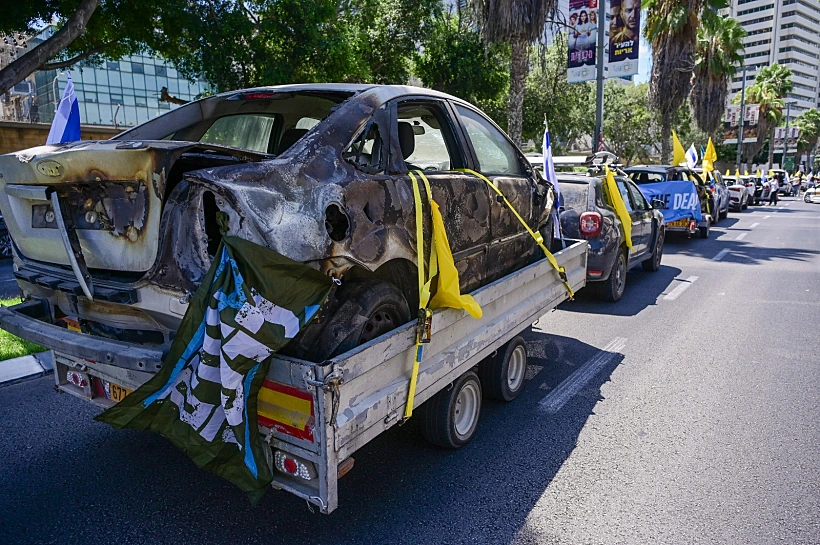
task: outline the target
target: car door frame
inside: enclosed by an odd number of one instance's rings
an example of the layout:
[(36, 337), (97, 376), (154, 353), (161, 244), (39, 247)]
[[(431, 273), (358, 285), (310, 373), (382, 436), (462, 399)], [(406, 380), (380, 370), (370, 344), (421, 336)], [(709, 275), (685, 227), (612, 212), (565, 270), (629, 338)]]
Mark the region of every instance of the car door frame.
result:
[[(538, 181), (540, 176), (526, 158), (520, 149), (498, 125), (478, 108), (466, 102), (449, 100), (449, 106), (458, 125), (471, 169), (482, 174), (494, 183), (497, 178), (506, 178), (521, 179), (529, 189), (527, 193), (529, 200), (529, 213), (517, 211), (526, 222), (530, 229), (537, 232), (541, 227), (542, 209), (544, 202), (539, 193)], [(514, 175), (485, 173), (481, 171), (478, 157), (456, 106), (460, 106), (472, 111), (490, 123), (514, 149), (522, 174)], [(493, 258), (501, 255), (505, 250), (505, 246), (510, 247), (515, 245), (521, 247), (516, 253), (529, 252), (530, 256), (522, 255), (517, 256), (515, 266), (523, 266), (530, 257), (535, 245), (526, 229), (515, 218), (508, 224), (519, 226), (516, 231), (500, 238), (496, 237), (498, 224), (497, 215), (511, 213), (493, 190), (488, 187), (491, 199), (490, 204), (498, 214), (491, 214), (491, 242), (488, 254), (487, 273), (491, 281), (504, 275), (504, 267), (496, 266), (493, 270), (493, 263), (504, 261)], [(503, 194), (504, 187), (499, 187)], [(505, 195), (511, 202), (514, 200)]]
[[(476, 190), (470, 193), (477, 199), (483, 199), (487, 201), (486, 235), (473, 246), (462, 248), (452, 246), (457, 242), (452, 230), (447, 231), (448, 240), (459, 275), (461, 291), (469, 292), (487, 283), (487, 258), (492, 237), (490, 217), (493, 205), (486, 184), (468, 173), (455, 171), (456, 166), (451, 158), (450, 171), (425, 171), (424, 173), (430, 182), (434, 197), (445, 219), (445, 226), (452, 193), (444, 188), (445, 182), (444, 177), (456, 178)], [(461, 131), (460, 123), (447, 99), (421, 94), (409, 94), (392, 98), (385, 103), (388, 109), (390, 141), (388, 148), (387, 171), (393, 177), (405, 178), (408, 185), (412, 184), (401, 151), (398, 135), (398, 108), (400, 104), (409, 102), (437, 106), (448, 119), (458, 157), (465, 167), (470, 167), (470, 155)], [(421, 187), (422, 199), (426, 203), (425, 190)], [(481, 222), (481, 218), (476, 219)]]

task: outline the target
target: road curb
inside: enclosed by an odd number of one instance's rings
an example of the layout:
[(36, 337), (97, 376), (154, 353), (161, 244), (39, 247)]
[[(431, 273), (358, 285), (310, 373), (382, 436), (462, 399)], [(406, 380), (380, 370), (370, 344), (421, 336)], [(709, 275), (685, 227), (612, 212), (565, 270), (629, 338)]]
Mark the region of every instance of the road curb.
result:
[(53, 372), (53, 353), (50, 351), (24, 356), (3, 361), (0, 361), (0, 387), (15, 384), (28, 379), (44, 376)]

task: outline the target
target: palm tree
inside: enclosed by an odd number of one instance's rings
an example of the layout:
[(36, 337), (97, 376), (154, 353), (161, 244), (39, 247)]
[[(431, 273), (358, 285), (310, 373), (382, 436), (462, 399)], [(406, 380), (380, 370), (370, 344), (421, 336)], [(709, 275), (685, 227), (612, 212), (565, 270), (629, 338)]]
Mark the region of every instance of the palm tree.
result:
[[(773, 162), (774, 144), (774, 135), (775, 129), (782, 120), (785, 104), (784, 99), (793, 88), (791, 80), (792, 72), (788, 67), (777, 64), (773, 64), (762, 68), (755, 77), (755, 83), (746, 90), (746, 104), (758, 104), (760, 108), (757, 143), (752, 146), (746, 153), (747, 157), (754, 155), (761, 149), (768, 134), (769, 141), (768, 163), (770, 167)], [(735, 104), (741, 102), (738, 94), (734, 99)]]
[(734, 18), (720, 18), (707, 9), (697, 33), (695, 69), (692, 78), (692, 88), (689, 100), (694, 119), (700, 128), (706, 133), (713, 136), (722, 126), (722, 118), (728, 92), (728, 81), (735, 75), (738, 65), (742, 62), (744, 49), (743, 38), (747, 33)]
[(801, 157), (803, 153), (808, 152), (811, 156), (820, 138), (820, 111), (813, 108), (803, 112), (796, 121), (796, 125), (800, 128), (800, 133), (797, 145), (797, 157)]
[(548, 18), (555, 10), (556, 0), (471, 0), (479, 21), (482, 34), (486, 43), (510, 44), (511, 50), (510, 81), (508, 112), (508, 134), (517, 144), (521, 142), (523, 122), (523, 103), (526, 81), (529, 71), (529, 47), (541, 38)]
[(684, 103), (691, 89), (691, 77), (695, 67), (695, 48), (700, 18), (704, 8), (712, 9), (712, 3), (719, 3), (721, 0), (644, 0), (643, 5), (646, 10), (646, 25), (644, 35), (651, 44), (653, 59), (649, 95), (650, 106), (657, 111), (661, 119), (661, 161), (667, 163), (670, 159), (670, 140), (672, 119), (676, 112)]

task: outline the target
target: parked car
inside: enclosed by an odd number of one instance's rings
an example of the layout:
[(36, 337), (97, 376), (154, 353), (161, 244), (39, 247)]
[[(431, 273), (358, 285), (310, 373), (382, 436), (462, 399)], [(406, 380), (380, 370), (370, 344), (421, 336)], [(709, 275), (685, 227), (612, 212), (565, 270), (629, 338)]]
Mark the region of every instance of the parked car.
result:
[(704, 182), (707, 188), (712, 194), (716, 213), (712, 215), (713, 224), (728, 216), (730, 204), (730, 196), (725, 182), (722, 175), (719, 171), (715, 170), (708, 176), (704, 176), (703, 169), (699, 167), (693, 169)]
[(813, 187), (809, 187), (806, 191), (804, 195), (804, 202), (809, 203), (820, 203), (820, 188), (816, 186)]
[[(343, 282), (313, 321), (287, 347), (288, 353), (317, 362), (385, 333), (415, 317), (418, 301), (414, 194), (408, 170), (424, 170), (441, 211), (464, 293), (475, 290), (531, 262), (536, 247), (526, 230), (483, 180), (457, 169), (470, 168), (491, 178), (532, 229), (550, 235), (549, 213), (554, 201), (553, 187), (531, 168), (519, 149), (487, 116), (466, 101), (435, 91), (407, 86), (303, 84), (234, 91), (194, 101), (107, 140), (38, 147), (0, 157), (0, 206), (16, 248), (16, 277), (25, 296), (43, 301), (42, 320), (65, 327), (67, 317), (89, 335), (168, 346), (226, 231), (308, 265)], [(89, 343), (87, 335), (79, 334), (72, 342)]]
[(0, 257), (4, 258), (8, 258), (12, 257), (13, 253), (12, 246), (12, 241), (10, 236), (5, 222), (1, 214), (0, 217)]
[(665, 236), (665, 225), (659, 208), (664, 204), (660, 201), (649, 203), (637, 187), (626, 176), (614, 176), (632, 221), (632, 252), (627, 250), (623, 227), (607, 194), (603, 178), (595, 175), (577, 175), (558, 173), (558, 181), (564, 203), (560, 215), (562, 232), (569, 238), (586, 239), (589, 245), (587, 268), (588, 285), (602, 298), (609, 301), (618, 301), (624, 293), (627, 271), (638, 264), (648, 271), (657, 271), (660, 267)]
[(717, 214), (714, 197), (697, 173), (685, 166), (655, 165), (648, 166), (642, 165), (624, 169), (624, 171), (633, 182), (640, 187), (642, 186), (670, 181), (691, 181), (694, 185), (699, 199), (702, 219), (698, 222), (695, 215), (666, 222), (666, 232), (685, 232), (691, 236), (697, 232), (701, 238), (708, 238), (711, 224), (713, 223), (712, 214)]
[(738, 178), (734, 176), (724, 178), (729, 195), (730, 203), (731, 207), (738, 212), (745, 208), (747, 208), (750, 202), (753, 202), (754, 198), (751, 188), (746, 185), (746, 181), (742, 177)]

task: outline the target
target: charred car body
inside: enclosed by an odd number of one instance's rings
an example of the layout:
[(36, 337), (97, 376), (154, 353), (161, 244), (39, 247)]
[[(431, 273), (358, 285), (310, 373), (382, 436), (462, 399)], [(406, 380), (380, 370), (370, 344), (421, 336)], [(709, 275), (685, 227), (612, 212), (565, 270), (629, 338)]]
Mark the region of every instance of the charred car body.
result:
[[(417, 307), (416, 248), (413, 192), (408, 170), (424, 170), (444, 217), (463, 292), (469, 292), (530, 262), (536, 248), (527, 232), (482, 180), (458, 169), (471, 168), (490, 178), (533, 229), (549, 235), (548, 217), (553, 201), (552, 188), (532, 169), (514, 144), (485, 116), (469, 104), (448, 95), (410, 86), (325, 85), (284, 86), (231, 92), (190, 103), (108, 140), (40, 147), (0, 157), (0, 206), (14, 244), (16, 278), (27, 301), (4, 316), (23, 315), (49, 325), (32, 338), (48, 347), (83, 359), (141, 364), (135, 343), (167, 347), (224, 234), (231, 234), (265, 246), (341, 280), (321, 315), (286, 348), (294, 355), (317, 362), (373, 338), (411, 319), (411, 310)], [(87, 334), (125, 343), (121, 353), (98, 353)]]

